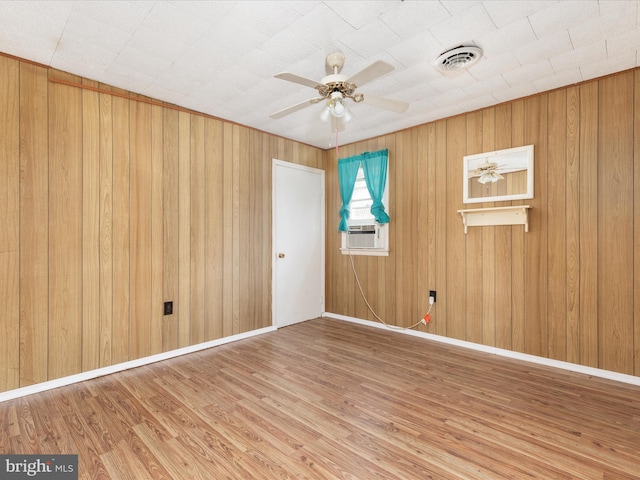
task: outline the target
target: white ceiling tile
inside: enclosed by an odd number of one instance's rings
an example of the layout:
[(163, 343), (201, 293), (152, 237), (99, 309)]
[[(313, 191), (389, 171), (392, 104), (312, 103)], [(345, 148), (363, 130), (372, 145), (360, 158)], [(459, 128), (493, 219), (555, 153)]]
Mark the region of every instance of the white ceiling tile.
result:
[(533, 14), (547, 9), (557, 3), (559, 0), (520, 0), (516, 1), (510, 0), (497, 0), (493, 1), (487, 1), (483, 2), (484, 7), (495, 24), (498, 28), (502, 28), (514, 22), (519, 21)]
[(239, 57), (260, 46), (266, 41), (268, 37), (249, 25), (228, 14), (219, 20), (217, 24), (209, 29), (194, 45), (199, 48), (214, 48), (223, 47), (230, 51), (235, 52)]
[(188, 45), (192, 44), (202, 36), (211, 26), (209, 23), (182, 9), (178, 4), (174, 4), (170, 2), (158, 1), (143, 21), (141, 25), (162, 35), (165, 35), (175, 39), (179, 39), (181, 43)]
[(155, 78), (159, 76), (169, 69), (172, 64), (168, 61), (157, 58), (132, 47), (122, 51), (112, 64), (109, 70), (115, 73), (119, 67), (131, 71), (138, 70), (146, 76), (151, 78)]
[(79, 2), (75, 2), (73, 8), (74, 13), (84, 16), (132, 35), (149, 13), (148, 9), (142, 8), (137, 1), (130, 1), (112, 0), (111, 2), (87, 0)]
[(235, 4), (228, 14), (242, 21), (250, 23), (255, 29), (268, 36), (272, 36), (277, 34), (301, 17), (301, 13), (295, 10), (285, 2), (278, 1), (252, 0), (245, 0)]
[[(636, 15), (637, 5), (633, 2), (604, 2), (601, 6), (601, 15), (587, 20), (569, 29), (570, 37), (574, 48), (580, 48), (616, 35), (618, 32), (632, 30), (636, 28), (637, 20)], [(615, 4), (618, 8), (612, 8), (609, 4)]]
[(179, 38), (169, 35), (165, 35), (142, 25), (132, 36), (125, 50), (133, 48), (150, 56), (171, 63), (181, 56), (187, 48), (187, 44), (183, 43)]
[(478, 81), (494, 77), (498, 71), (499, 72), (504, 73), (521, 67), (522, 65), (511, 51), (495, 56), (491, 54), (488, 56), (483, 56), (479, 62), (471, 67), (468, 71)]
[(571, 69), (566, 69), (554, 75), (534, 80), (532, 83), (534, 84), (538, 91), (547, 91), (573, 84), (583, 81), (582, 75), (579, 68), (569, 68)]
[(289, 0), (284, 2), (293, 9), (303, 15), (306, 15), (323, 2), (316, 0), (303, 0), (305, 1), (297, 0)]
[(359, 29), (371, 23), (380, 16), (397, 6), (398, 2), (386, 0), (370, 1), (363, 5), (363, 2), (359, 0), (330, 0), (324, 2), (327, 6), (348, 23), (355, 28)]
[(501, 75), (499, 75), (492, 78), (462, 86), (463, 91), (472, 97), (481, 97), (499, 90), (505, 89), (511, 87)]
[(425, 31), (402, 41), (391, 47), (386, 49), (389, 54), (401, 64), (408, 67), (419, 63), (426, 64), (432, 64), (442, 52), (444, 48), (429, 31)]
[(355, 30), (352, 26), (325, 5), (321, 3), (309, 13), (292, 24), (289, 28), (295, 33), (317, 47), (323, 48), (328, 46), (335, 45), (345, 35)]
[(560, 53), (559, 55), (551, 56), (549, 59), (555, 72), (561, 72), (567, 69), (576, 69), (583, 65), (590, 63), (599, 63), (607, 59), (607, 51), (604, 39), (598, 42), (589, 46)]
[(613, 35), (606, 40), (608, 56), (615, 56), (635, 50), (637, 52), (640, 48), (640, 29), (623, 31)]
[(548, 59), (546, 59), (534, 64), (527, 64), (521, 67), (502, 74), (511, 87), (521, 84), (530, 84), (533, 80), (554, 75), (555, 73)]
[(506, 89), (494, 92), (494, 97), (501, 103), (520, 98), (526, 97), (538, 92), (533, 83), (526, 81), (522, 83)]
[(345, 34), (340, 38), (340, 42), (348, 46), (357, 53), (363, 57), (369, 57), (382, 50), (392, 47), (400, 42), (401, 38), (380, 20), (377, 19), (355, 31)]
[(525, 45), (531, 44), (537, 40), (535, 35), (527, 19), (526, 18), (511, 23), (500, 29), (493, 29), (478, 36), (475, 40), (475, 44), (483, 49), (483, 55), (486, 57), (501, 55)]
[(637, 52), (631, 51), (629, 52), (624, 52), (596, 64), (591, 64), (580, 67), (583, 79), (587, 80), (634, 68), (638, 66), (638, 56)]
[(410, 38), (438, 25), (451, 17), (451, 13), (444, 8), (441, 2), (429, 1), (404, 1), (400, 3), (396, 2), (396, 7), (383, 14), (380, 19), (396, 33), (404, 38)]
[[(289, 62), (295, 63), (308, 57), (315, 52), (315, 47), (295, 33), (288, 29), (286, 29), (271, 37), (260, 45), (260, 49), (275, 58), (283, 58), (283, 53), (286, 52), (286, 57)], [(273, 74), (277, 73), (275, 70)]]
[(171, 2), (200, 19), (211, 24), (217, 24), (237, 3), (236, 1), (226, 0), (179, 0)]
[[(459, 11), (452, 17), (430, 28), (430, 30), (441, 44), (445, 46), (445, 50), (474, 42), (476, 38), (496, 28), (491, 19), (479, 2), (474, 2), (469, 7)], [(448, 2), (444, 7), (451, 6)]]
[(562, 30), (523, 45), (518, 45), (512, 50), (519, 62), (523, 65), (537, 63), (544, 59), (574, 50), (567, 30)]
[(543, 10), (530, 15), (529, 18), (532, 27), (537, 37), (542, 38), (555, 33), (559, 31), (568, 29), (599, 15), (599, 11), (598, 0), (584, 0), (577, 2), (571, 0), (558, 2)]
[(131, 34), (88, 16), (74, 11), (70, 15), (65, 28), (63, 38), (70, 35), (79, 43), (88, 43), (97, 47), (113, 52), (118, 52), (125, 47), (131, 38)]

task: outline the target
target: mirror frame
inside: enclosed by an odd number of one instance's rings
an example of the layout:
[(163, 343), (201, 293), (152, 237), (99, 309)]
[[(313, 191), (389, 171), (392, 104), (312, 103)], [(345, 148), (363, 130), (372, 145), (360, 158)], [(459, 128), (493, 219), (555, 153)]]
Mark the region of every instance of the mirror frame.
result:
[[(471, 155), (467, 155), (463, 157), (463, 203), (478, 203), (527, 199), (534, 198), (534, 145), (525, 146), (506, 149)], [(527, 173), (526, 186), (526, 191), (522, 193), (497, 195), (482, 197), (469, 197), (469, 181), (472, 177), (471, 172), (484, 162), (491, 162), (510, 165), (518, 170), (526, 169)]]

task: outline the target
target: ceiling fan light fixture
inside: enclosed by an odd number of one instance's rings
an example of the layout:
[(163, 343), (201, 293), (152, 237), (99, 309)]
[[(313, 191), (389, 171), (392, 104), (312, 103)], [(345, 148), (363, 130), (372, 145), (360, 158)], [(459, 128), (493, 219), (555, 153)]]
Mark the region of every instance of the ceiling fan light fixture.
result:
[(341, 92), (337, 91), (331, 92), (330, 98), (320, 114), (321, 121), (325, 121), (329, 119), (329, 115), (332, 115), (337, 118), (342, 118), (346, 121), (350, 120), (352, 116), (349, 109), (344, 101), (344, 97)]
[(482, 184), (493, 183), (498, 181), (503, 178), (501, 175), (494, 171), (487, 171), (483, 173), (482, 173), (478, 179), (478, 182)]

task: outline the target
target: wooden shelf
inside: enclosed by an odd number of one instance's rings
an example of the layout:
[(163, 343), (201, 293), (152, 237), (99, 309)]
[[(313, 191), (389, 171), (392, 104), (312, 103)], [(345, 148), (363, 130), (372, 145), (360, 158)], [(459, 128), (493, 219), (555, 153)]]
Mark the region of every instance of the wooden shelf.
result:
[(458, 210), (461, 216), (464, 227), (464, 233), (466, 234), (469, 226), (485, 226), (508, 225), (524, 225), (525, 232), (528, 232), (528, 213), (529, 205), (519, 205), (515, 206)]

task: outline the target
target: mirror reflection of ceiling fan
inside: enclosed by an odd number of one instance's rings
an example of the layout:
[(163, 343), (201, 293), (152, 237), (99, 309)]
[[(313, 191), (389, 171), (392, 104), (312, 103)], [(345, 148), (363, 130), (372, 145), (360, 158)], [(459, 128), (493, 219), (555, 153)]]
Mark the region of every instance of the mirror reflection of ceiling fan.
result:
[(326, 63), (328, 68), (332, 73), (324, 77), (320, 82), (287, 72), (283, 72), (275, 75), (276, 78), (303, 85), (316, 89), (319, 95), (271, 114), (271, 118), (278, 119), (314, 104), (326, 102), (320, 113), (320, 118), (324, 121), (331, 120), (331, 131), (344, 131), (344, 123), (353, 117), (346, 100), (350, 99), (356, 103), (362, 103), (387, 110), (402, 113), (408, 108), (409, 104), (401, 101), (356, 92), (357, 88), (393, 70), (393, 66), (383, 61), (377, 61), (353, 75), (349, 76), (340, 73), (344, 64), (345, 58), (343, 52), (329, 54), (326, 58)]
[(500, 174), (499, 170), (507, 166), (505, 165), (499, 165), (494, 162), (490, 162), (486, 161), (485, 163), (476, 168), (470, 172), (470, 178), (478, 178), (478, 182), (482, 184), (496, 182), (505, 178)]

